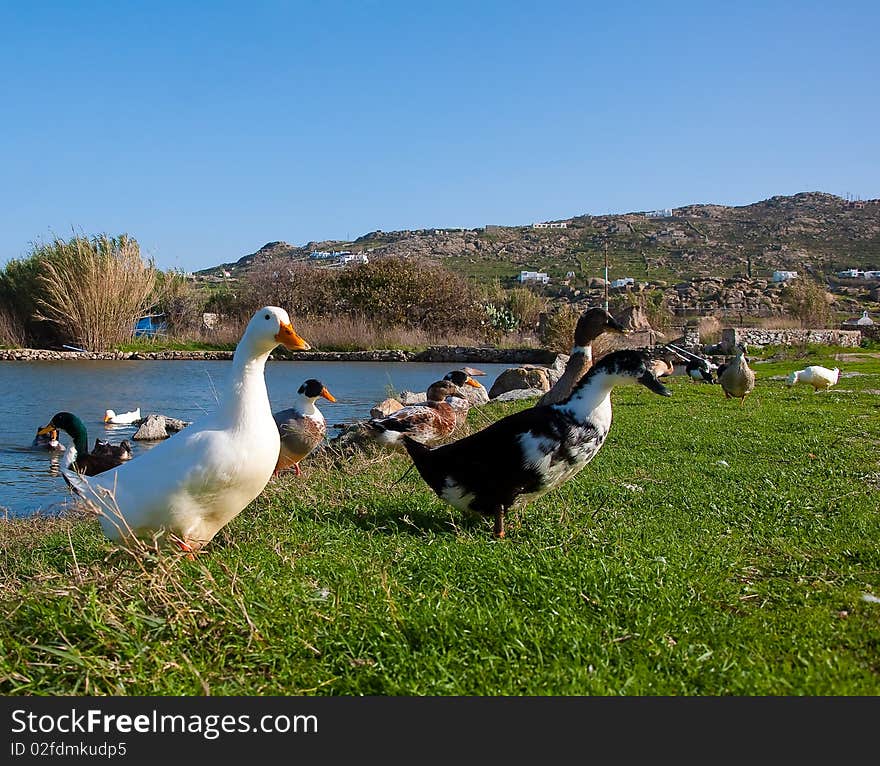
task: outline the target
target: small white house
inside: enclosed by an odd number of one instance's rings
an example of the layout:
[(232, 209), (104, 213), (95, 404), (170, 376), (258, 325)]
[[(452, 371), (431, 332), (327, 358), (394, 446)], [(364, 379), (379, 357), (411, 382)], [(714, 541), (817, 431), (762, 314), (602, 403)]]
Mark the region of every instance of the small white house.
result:
[(869, 327), (875, 325), (874, 321), (870, 318), (868, 310), (864, 310), (861, 316), (856, 318), (855, 317), (845, 320), (844, 324), (848, 326), (865, 327)]
[(635, 281), (633, 277), (622, 278), (616, 279), (611, 282), (611, 288), (624, 288), (630, 285), (634, 285)]
[(784, 271), (778, 270), (773, 272), (772, 281), (776, 283), (783, 282), (794, 279), (798, 278), (798, 271)]
[(520, 283), (533, 282), (538, 282), (542, 284), (547, 284), (550, 280), (549, 276), (544, 272), (528, 271), (521, 271), (519, 278)]
[(663, 218), (672, 217), (672, 209), (666, 208), (658, 210), (650, 211), (645, 213), (646, 218)]
[(837, 276), (841, 278), (857, 278), (864, 277), (865, 272), (858, 269), (849, 269), (837, 272)]
[(359, 253), (346, 253), (341, 256), (340, 261), (342, 265), (363, 264), (369, 263), (369, 259), (365, 254)]

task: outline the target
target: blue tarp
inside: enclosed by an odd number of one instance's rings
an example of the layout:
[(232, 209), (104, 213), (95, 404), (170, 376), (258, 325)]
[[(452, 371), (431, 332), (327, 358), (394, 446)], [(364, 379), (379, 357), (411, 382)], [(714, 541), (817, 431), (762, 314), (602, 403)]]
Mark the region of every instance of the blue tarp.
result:
[(139, 318), (136, 323), (134, 333), (135, 337), (152, 337), (157, 335), (166, 334), (167, 326), (164, 320), (164, 314), (150, 315)]

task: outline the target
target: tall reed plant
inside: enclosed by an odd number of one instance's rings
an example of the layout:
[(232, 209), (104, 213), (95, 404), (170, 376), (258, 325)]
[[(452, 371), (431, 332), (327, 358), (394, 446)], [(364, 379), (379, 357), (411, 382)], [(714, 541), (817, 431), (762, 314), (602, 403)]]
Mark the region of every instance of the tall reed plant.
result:
[(116, 237), (103, 235), (92, 237), (76, 236), (68, 241), (58, 239), (43, 248), (49, 257), (42, 259), (39, 280), (43, 292), (37, 303), (37, 317), (54, 324), (68, 341), (90, 350), (105, 350), (131, 340), (137, 319), (153, 305), (158, 273), (153, 263), (142, 259), (137, 241), (124, 234)]

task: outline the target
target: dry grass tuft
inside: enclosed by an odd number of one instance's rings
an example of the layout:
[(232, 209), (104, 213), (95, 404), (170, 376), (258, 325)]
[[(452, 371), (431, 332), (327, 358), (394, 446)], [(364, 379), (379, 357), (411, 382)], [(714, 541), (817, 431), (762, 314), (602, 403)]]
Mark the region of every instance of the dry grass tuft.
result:
[(136, 320), (152, 305), (157, 273), (152, 263), (144, 263), (136, 241), (124, 235), (111, 238), (105, 235), (89, 239), (79, 236), (66, 242), (58, 238), (50, 247), (54, 256), (44, 260), (39, 279), (46, 292), (37, 303), (38, 318), (56, 324), (71, 341), (89, 350), (105, 350), (132, 340)]

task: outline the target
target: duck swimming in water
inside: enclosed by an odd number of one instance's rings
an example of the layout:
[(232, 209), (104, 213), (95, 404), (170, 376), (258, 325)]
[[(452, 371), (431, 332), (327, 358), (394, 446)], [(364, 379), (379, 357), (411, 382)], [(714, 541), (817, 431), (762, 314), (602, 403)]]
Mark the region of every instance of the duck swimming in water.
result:
[(47, 425), (37, 430), (37, 436), (55, 433), (60, 430), (65, 431), (73, 441), (73, 446), (68, 456), (67, 468), (87, 476), (94, 476), (118, 466), (134, 457), (129, 441), (124, 441), (115, 446), (109, 442), (96, 439), (95, 446), (90, 453), (88, 446), (88, 439), (86, 426), (80, 418), (69, 412), (57, 412)]
[(670, 392), (650, 370), (648, 357), (642, 352), (623, 350), (606, 355), (594, 365), (566, 399), (556, 404), (537, 406), (507, 416), (471, 436), (432, 449), (405, 434), (402, 441), (419, 473), (438, 496), (456, 508), (494, 517), (494, 536), (503, 538), (505, 513), (516, 503), (528, 503), (575, 476), (600, 450), (608, 434), (612, 419), (611, 390), (619, 384), (640, 384), (657, 394), (669, 396)]

